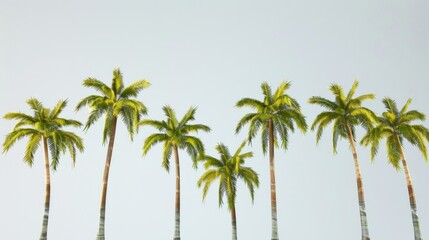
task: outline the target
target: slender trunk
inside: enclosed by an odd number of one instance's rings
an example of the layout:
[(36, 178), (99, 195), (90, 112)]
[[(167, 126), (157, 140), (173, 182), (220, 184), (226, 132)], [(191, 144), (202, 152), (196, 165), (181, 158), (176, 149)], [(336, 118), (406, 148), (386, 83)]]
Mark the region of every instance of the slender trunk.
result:
[(273, 122), (271, 118), (269, 121), (268, 119), (269, 131), (269, 147), (270, 169), (270, 180), (271, 198), (271, 202), (272, 224), (272, 240), (277, 240), (279, 239), (278, 235), (277, 214), (276, 193), (275, 173), (274, 156), (274, 137)]
[(346, 123), (347, 132), (351, 146), (352, 151), (353, 155), (355, 168), (357, 185), (358, 191), (358, 197), (360, 212), (361, 230), (362, 240), (370, 240), (368, 228), (367, 218), (366, 213), (364, 196), (364, 192), (361, 173), (360, 170), (357, 154), (356, 148), (352, 132), (348, 123)]
[(113, 150), (115, 136), (117, 121), (117, 117), (113, 117), (109, 140), (107, 153), (106, 160), (103, 177), (102, 193), (101, 198), (99, 222), (99, 228), (98, 233), (96, 237), (97, 240), (104, 240), (105, 238), (105, 221), (106, 199), (109, 173)]
[(178, 150), (177, 145), (174, 145), (175, 168), (176, 170), (176, 186), (175, 205), (175, 221), (174, 240), (180, 240), (180, 168)]
[(48, 152), (47, 139), (44, 137), (42, 137), (44, 151), (45, 165), (45, 185), (46, 183), (45, 190), (45, 205), (43, 219), (42, 230), (40, 238), (40, 240), (47, 240), (48, 222), (49, 217), (50, 199), (50, 172), (49, 157)]
[(232, 231), (232, 240), (237, 240), (237, 220), (236, 215), (235, 204), (231, 210), (231, 215)]
[(417, 240), (421, 240), (423, 239), (421, 235), (419, 224), (419, 220), (417, 212), (416, 202), (413, 188), (412, 181), (409, 171), (403, 148), (398, 136), (396, 134), (396, 140), (399, 147), (403, 166), (406, 178), (409, 197), (410, 204), (413, 223), (414, 233), (414, 239)]

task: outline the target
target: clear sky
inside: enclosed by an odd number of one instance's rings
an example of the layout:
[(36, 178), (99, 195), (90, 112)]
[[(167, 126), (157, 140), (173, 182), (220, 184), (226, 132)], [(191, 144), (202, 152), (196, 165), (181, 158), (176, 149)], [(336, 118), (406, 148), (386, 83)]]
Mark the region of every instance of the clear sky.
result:
[[(292, 81), (292, 87), (288, 93), (299, 101), (309, 124), (322, 109), (307, 103), (308, 98), (315, 95), (331, 97), (328, 87), (334, 81), (348, 90), (355, 79), (361, 80), (357, 94), (375, 93), (378, 98), (366, 105), (378, 113), (383, 111), (381, 100), (385, 95), (394, 98), (401, 107), (409, 96), (413, 98), (412, 108), (429, 114), (428, 99), (429, 28), (428, 1), (343, 1), (188, 1), (50, 1), (0, 0), (0, 76), (2, 88), (0, 114), (15, 111), (31, 113), (24, 100), (35, 96), (47, 106), (54, 106), (59, 99), (69, 98), (69, 105), (62, 116), (85, 122), (89, 111), (73, 112), (78, 100), (94, 92), (81, 86), (86, 77), (95, 77), (107, 83), (111, 81), (113, 67), (121, 67), (126, 85), (138, 79), (146, 79), (153, 84), (138, 97), (149, 107), (148, 118), (163, 119), (162, 106), (170, 104), (180, 117), (191, 106), (197, 106), (196, 122), (208, 124), (213, 132), (197, 135), (204, 141), (208, 154), (216, 155), (214, 146), (221, 141), (235, 150), (245, 137), (245, 133), (235, 135), (234, 130), (238, 121), (249, 109), (235, 109), (234, 104), (242, 97), (262, 98), (260, 83), (266, 80), (274, 89), (283, 80)], [(314, 132), (291, 134), (288, 151), (276, 151), (277, 190), (279, 233), (281, 239), (306, 240), (328, 240), (360, 239), (360, 226), (353, 158), (346, 141), (340, 141), (337, 155), (332, 154), (331, 131), (327, 130), (320, 143), (316, 145)], [(143, 159), (142, 142), (154, 130), (144, 127), (132, 143), (127, 136), (124, 126), (119, 125), (110, 174), (107, 205), (106, 235), (109, 240), (130, 239), (148, 239), (163, 240), (172, 238), (174, 221), (174, 171), (169, 174), (161, 167), (161, 147), (156, 147)], [(77, 156), (77, 163), (74, 169), (68, 155), (62, 157), (60, 166), (52, 176), (51, 207), (48, 238), (66, 240), (94, 240), (97, 231), (100, 193), (106, 146), (102, 145), (102, 120), (88, 131), (75, 130), (85, 140), (86, 151)], [(17, 143), (11, 151), (0, 155), (0, 239), (34, 240), (40, 234), (43, 210), (44, 190), (43, 156), (41, 150), (37, 154), (34, 166), (30, 168), (21, 161), (26, 140)], [(412, 240), (413, 236), (411, 216), (404, 174), (387, 164), (384, 146), (372, 164), (369, 158), (369, 149), (359, 146), (358, 151), (364, 184), (370, 235), (375, 240)], [(230, 239), (230, 216), (226, 208), (218, 209), (216, 191), (210, 191), (204, 203), (196, 182), (204, 169), (193, 170), (189, 156), (180, 151), (182, 176), (182, 240), (204, 239), (213, 240)], [(256, 155), (246, 162), (260, 174), (261, 187), (257, 190), (253, 206), (245, 186), (240, 183), (237, 203), (238, 231), (240, 239), (269, 239), (271, 231), (269, 195), (269, 171), (268, 158), (262, 155), (259, 139), (246, 149)], [(416, 148), (406, 144), (405, 148), (414, 185), (423, 237), (429, 238), (429, 168)], [(12, 121), (1, 120), (0, 128), (1, 142), (14, 125)], [(364, 131), (358, 131), (359, 140)]]

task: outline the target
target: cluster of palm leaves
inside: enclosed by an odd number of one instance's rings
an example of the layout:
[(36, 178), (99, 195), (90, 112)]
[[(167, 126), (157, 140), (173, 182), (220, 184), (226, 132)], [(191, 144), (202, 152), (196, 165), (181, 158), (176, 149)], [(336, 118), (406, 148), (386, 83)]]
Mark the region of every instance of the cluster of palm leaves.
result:
[[(143, 143), (143, 155), (147, 154), (152, 147), (158, 143), (163, 144), (162, 165), (166, 170), (170, 171), (170, 157), (174, 156), (176, 179), (174, 239), (180, 240), (180, 172), (179, 149), (185, 150), (190, 156), (195, 169), (201, 161), (206, 170), (197, 182), (198, 187), (202, 187), (204, 200), (212, 183), (219, 182), (218, 193), (219, 206), (223, 205), (225, 197), (231, 214), (232, 240), (237, 239), (237, 216), (235, 204), (238, 180), (242, 180), (247, 187), (253, 202), (255, 189), (259, 186), (259, 176), (252, 168), (244, 166), (245, 160), (254, 156), (252, 152), (243, 152), (244, 147), (252, 142), (256, 136), (260, 134), (263, 154), (269, 154), (271, 200), (272, 240), (278, 240), (276, 188), (275, 173), (274, 148), (288, 149), (289, 134), (297, 129), (305, 133), (308, 127), (305, 118), (297, 101), (285, 93), (292, 85), (288, 82), (284, 82), (273, 92), (268, 83), (261, 83), (263, 99), (243, 98), (236, 103), (236, 107), (248, 107), (254, 111), (241, 117), (236, 127), (237, 134), (248, 124), (248, 136), (232, 155), (228, 147), (220, 142), (215, 148), (220, 158), (206, 155), (203, 142), (193, 134), (200, 132), (209, 132), (211, 128), (202, 124), (191, 124), (195, 119), (196, 107), (191, 107), (179, 121), (174, 110), (169, 106), (163, 106), (166, 120), (141, 119), (147, 112), (147, 107), (140, 101), (136, 99), (139, 93), (151, 84), (145, 80), (138, 80), (125, 88), (122, 74), (119, 69), (114, 69), (111, 87), (94, 78), (84, 79), (83, 86), (95, 89), (101, 95), (91, 95), (82, 99), (76, 107), (76, 111), (86, 106), (91, 109), (84, 127), (86, 131), (100, 118), (104, 116), (103, 143), (108, 143), (102, 186), (99, 220), (99, 227), (96, 240), (105, 240), (105, 220), (108, 180), (118, 118), (124, 123), (131, 139), (137, 134), (140, 126), (149, 126), (155, 128), (157, 132), (148, 136)], [(333, 149), (335, 154), (338, 140), (343, 138), (349, 141), (355, 166), (362, 235), (363, 240), (370, 240), (366, 215), (363, 183), (356, 148), (356, 127), (361, 126), (367, 131), (360, 143), (366, 146), (371, 145), (370, 149), (372, 158), (377, 154), (380, 142), (386, 137), (387, 160), (397, 169), (403, 168), (406, 176), (413, 222), (415, 240), (421, 240), (415, 196), (409, 171), (403, 148), (404, 139), (418, 147), (426, 160), (427, 152), (426, 144), (429, 140), (429, 130), (422, 125), (411, 124), (416, 120), (425, 121), (425, 115), (415, 110), (409, 110), (410, 100), (399, 110), (394, 101), (388, 97), (382, 100), (387, 110), (379, 117), (369, 109), (362, 106), (362, 101), (374, 99), (376, 95), (368, 94), (354, 97), (359, 82), (355, 81), (347, 95), (339, 85), (333, 83), (329, 88), (335, 98), (333, 101), (319, 96), (310, 97), (309, 103), (319, 105), (327, 110), (318, 115), (311, 126), (311, 130), (316, 130), (316, 142), (321, 139), (324, 130), (329, 124), (333, 126)], [(33, 116), (19, 112), (9, 113), (4, 116), (5, 119), (18, 121), (3, 143), (3, 152), (7, 152), (18, 140), (27, 137), (28, 141), (23, 160), (32, 167), (36, 150), (42, 143), (44, 154), (46, 183), (45, 198), (45, 208), (42, 227), (41, 240), (47, 239), (50, 198), (50, 171), (57, 168), (61, 154), (69, 152), (74, 163), (77, 150), (84, 151), (83, 139), (71, 132), (62, 129), (66, 127), (81, 127), (82, 123), (78, 121), (59, 117), (68, 101), (61, 101), (52, 109), (46, 108), (38, 99), (30, 98), (27, 102), (33, 112)]]

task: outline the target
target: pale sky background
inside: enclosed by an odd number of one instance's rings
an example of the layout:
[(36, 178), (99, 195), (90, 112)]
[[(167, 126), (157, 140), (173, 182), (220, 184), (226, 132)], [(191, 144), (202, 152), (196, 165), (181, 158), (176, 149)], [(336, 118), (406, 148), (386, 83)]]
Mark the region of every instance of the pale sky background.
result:
[[(215, 155), (214, 145), (222, 141), (234, 151), (246, 136), (245, 132), (235, 136), (234, 130), (238, 121), (249, 109), (235, 109), (234, 104), (242, 97), (262, 98), (260, 83), (266, 81), (275, 89), (283, 79), (291, 81), (293, 86), (288, 93), (299, 101), (310, 125), (322, 108), (306, 104), (309, 97), (316, 95), (330, 98), (329, 84), (336, 82), (348, 90), (355, 79), (361, 80), (357, 94), (376, 93), (377, 99), (366, 104), (379, 114), (384, 110), (381, 101), (384, 96), (391, 96), (401, 107), (409, 96), (413, 98), (412, 108), (429, 114), (428, 101), (429, 26), (429, 1), (346, 1), (342, 0), (316, 1), (48, 1), (0, 0), (0, 76), (2, 87), (0, 115), (16, 110), (31, 113), (24, 100), (35, 96), (50, 108), (60, 99), (68, 98), (70, 102), (62, 116), (86, 122), (88, 111), (73, 112), (76, 102), (95, 91), (80, 86), (86, 77), (95, 77), (110, 85), (113, 67), (121, 67), (126, 85), (144, 77), (153, 84), (138, 97), (150, 108), (148, 118), (163, 119), (162, 106), (169, 103), (181, 117), (191, 105), (198, 106), (196, 121), (211, 126), (212, 132), (197, 135), (204, 141), (208, 154)], [(360, 240), (360, 225), (354, 167), (348, 143), (340, 140), (337, 156), (332, 155), (331, 130), (327, 130), (317, 147), (314, 132), (291, 134), (288, 152), (276, 150), (276, 165), (279, 235), (281, 239), (304, 240)], [(110, 174), (107, 204), (106, 237), (110, 240), (135, 239), (172, 239), (174, 220), (174, 172), (168, 174), (161, 167), (161, 147), (155, 147), (143, 160), (141, 150), (144, 139), (155, 131), (144, 127), (132, 143), (120, 123), (118, 130)], [(88, 131), (75, 130), (85, 141), (86, 151), (77, 156), (77, 163), (74, 169), (68, 155), (63, 156), (58, 171), (52, 174), (51, 208), (48, 237), (54, 240), (95, 240), (98, 224), (99, 202), (106, 147), (102, 145), (102, 120)], [(41, 230), (44, 194), (43, 154), (39, 149), (33, 169), (21, 162), (26, 143), (25, 139), (17, 143), (11, 151), (0, 155), (0, 230), (2, 239), (26, 240), (38, 238)], [(369, 158), (369, 149), (359, 146), (358, 151), (365, 191), (370, 235), (373, 240), (414, 240), (405, 176), (387, 164), (384, 144), (373, 164)], [(226, 208), (219, 209), (215, 188), (210, 191), (204, 204), (196, 182), (203, 171), (202, 167), (195, 171), (186, 152), (180, 152), (182, 177), (182, 240), (206, 239), (210, 240), (231, 239), (230, 216)], [(248, 240), (271, 239), (268, 157), (262, 156), (259, 139), (246, 149), (256, 155), (246, 162), (260, 174), (261, 185), (252, 204), (246, 188), (240, 183), (237, 203), (239, 239)], [(422, 234), (429, 239), (429, 167), (417, 149), (407, 144), (405, 148), (416, 194)], [(16, 122), (1, 120), (0, 128), (1, 142)], [(359, 140), (363, 132), (358, 131)]]

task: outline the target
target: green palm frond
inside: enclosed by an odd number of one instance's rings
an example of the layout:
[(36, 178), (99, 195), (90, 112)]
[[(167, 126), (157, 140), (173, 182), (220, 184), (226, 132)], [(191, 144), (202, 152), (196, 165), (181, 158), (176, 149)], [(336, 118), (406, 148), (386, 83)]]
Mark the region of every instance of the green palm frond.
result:
[(137, 97), (140, 92), (151, 85), (147, 80), (138, 80), (136, 81), (124, 89), (123, 90), (120, 94), (120, 98), (123, 99), (128, 99), (131, 97)]
[(119, 68), (115, 68), (113, 71), (112, 87), (111, 88), (115, 94), (115, 96), (119, 96), (122, 91), (124, 87), (123, 78), (123, 76)]
[(97, 79), (93, 78), (88, 78), (84, 80), (82, 85), (86, 87), (92, 88), (98, 92), (102, 93), (104, 97), (106, 97), (110, 99), (114, 99), (115, 98), (115, 94), (111, 88), (110, 88), (105, 84), (101, 81)]

